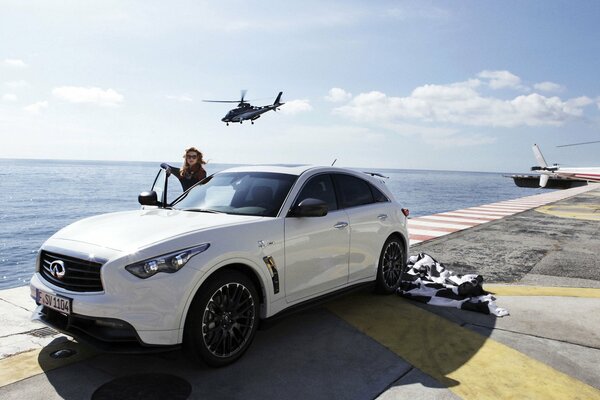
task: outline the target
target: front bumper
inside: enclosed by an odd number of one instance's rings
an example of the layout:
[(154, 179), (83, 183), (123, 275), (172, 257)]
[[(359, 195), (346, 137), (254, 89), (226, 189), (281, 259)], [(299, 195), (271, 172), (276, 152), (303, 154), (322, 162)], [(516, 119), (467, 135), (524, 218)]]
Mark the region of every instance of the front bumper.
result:
[(103, 351), (115, 353), (138, 353), (157, 352), (173, 350), (181, 347), (178, 345), (146, 345), (140, 338), (133, 326), (124, 321), (107, 318), (94, 318), (73, 314), (67, 315), (40, 305), (34, 312), (32, 316), (32, 320), (43, 323), (57, 330)]
[(110, 280), (121, 284), (106, 285), (107, 290), (100, 292), (78, 293), (59, 288), (45, 281), (39, 273), (35, 273), (30, 282), (31, 297), (35, 300), (37, 290), (72, 300), (72, 308), (69, 315), (47, 309), (40, 309), (38, 313), (34, 314), (34, 318), (56, 329), (89, 342), (99, 341), (97, 347), (105, 348), (113, 344), (117, 347), (125, 347), (121, 342), (133, 343), (137, 342), (143, 346), (171, 346), (180, 344), (183, 336), (183, 322), (187, 304), (190, 300), (194, 284), (198, 278), (196, 269), (184, 268), (174, 274), (161, 274), (147, 280), (137, 278), (118, 267), (120, 276)]

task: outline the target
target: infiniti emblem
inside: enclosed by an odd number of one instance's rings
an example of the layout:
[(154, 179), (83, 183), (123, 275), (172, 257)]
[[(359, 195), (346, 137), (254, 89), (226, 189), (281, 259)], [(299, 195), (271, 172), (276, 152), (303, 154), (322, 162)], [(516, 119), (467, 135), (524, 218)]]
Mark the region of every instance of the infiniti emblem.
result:
[(63, 261), (61, 260), (56, 260), (51, 263), (49, 269), (50, 267), (50, 274), (56, 278), (61, 279), (65, 276), (66, 272), (66, 269)]

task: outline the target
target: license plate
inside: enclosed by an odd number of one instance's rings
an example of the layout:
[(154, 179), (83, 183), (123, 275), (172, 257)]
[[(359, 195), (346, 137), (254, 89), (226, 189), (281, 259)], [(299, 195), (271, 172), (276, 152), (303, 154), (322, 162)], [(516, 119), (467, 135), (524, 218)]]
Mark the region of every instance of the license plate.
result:
[(65, 314), (71, 314), (72, 306), (72, 299), (67, 298), (44, 292), (38, 289), (36, 291), (36, 302), (47, 307)]

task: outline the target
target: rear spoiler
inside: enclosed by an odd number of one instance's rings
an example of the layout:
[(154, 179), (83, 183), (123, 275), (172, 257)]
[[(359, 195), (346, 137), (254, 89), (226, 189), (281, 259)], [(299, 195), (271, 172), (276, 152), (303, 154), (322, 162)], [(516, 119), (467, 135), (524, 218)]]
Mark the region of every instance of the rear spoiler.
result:
[(378, 177), (388, 179), (390, 178), (387, 176), (385, 176), (379, 173), (374, 172), (362, 171), (364, 173), (370, 175), (374, 177)]

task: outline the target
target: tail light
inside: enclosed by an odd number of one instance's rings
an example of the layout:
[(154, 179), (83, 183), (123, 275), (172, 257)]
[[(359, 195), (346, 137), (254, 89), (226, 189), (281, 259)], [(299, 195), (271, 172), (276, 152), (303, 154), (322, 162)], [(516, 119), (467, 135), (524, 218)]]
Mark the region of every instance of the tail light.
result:
[(408, 217), (410, 212), (409, 209), (405, 208), (402, 208), (401, 210), (405, 217)]

